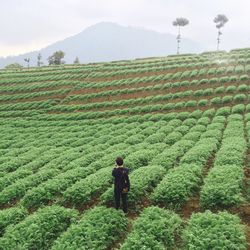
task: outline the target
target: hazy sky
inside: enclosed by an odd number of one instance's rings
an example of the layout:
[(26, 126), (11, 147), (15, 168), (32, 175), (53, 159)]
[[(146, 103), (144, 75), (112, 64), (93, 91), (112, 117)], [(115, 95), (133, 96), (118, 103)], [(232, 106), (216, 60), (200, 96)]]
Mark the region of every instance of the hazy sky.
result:
[(208, 50), (214, 50), (216, 47), (216, 37), (217, 33), (213, 19), (217, 14), (226, 14), (230, 20), (222, 30), (223, 34), (221, 47), (227, 50), (238, 47), (250, 47), (250, 0), (0, 0), (0, 56), (15, 55), (30, 51), (39, 49), (57, 41), (80, 32), (85, 28), (96, 23), (104, 21), (110, 21), (127, 26), (137, 26), (155, 30), (160, 32), (176, 34), (176, 27), (172, 27), (172, 21), (177, 17), (182, 16), (190, 19), (190, 24), (183, 29), (183, 36), (199, 42)]

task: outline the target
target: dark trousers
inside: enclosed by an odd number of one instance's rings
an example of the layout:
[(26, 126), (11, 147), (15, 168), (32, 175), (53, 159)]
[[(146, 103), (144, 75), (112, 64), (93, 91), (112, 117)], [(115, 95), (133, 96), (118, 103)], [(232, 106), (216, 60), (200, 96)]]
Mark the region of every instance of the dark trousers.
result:
[(123, 193), (119, 190), (116, 190), (115, 188), (114, 193), (115, 201), (115, 205), (116, 209), (119, 209), (120, 207), (120, 198), (122, 198), (122, 204), (124, 213), (127, 213), (127, 206), (128, 208), (127, 201), (127, 193)]

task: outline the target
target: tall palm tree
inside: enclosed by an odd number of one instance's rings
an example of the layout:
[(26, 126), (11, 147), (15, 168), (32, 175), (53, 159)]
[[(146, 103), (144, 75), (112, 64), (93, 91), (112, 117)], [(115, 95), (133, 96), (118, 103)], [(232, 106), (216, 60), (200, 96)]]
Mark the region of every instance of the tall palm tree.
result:
[(180, 18), (176, 18), (176, 19), (177, 20), (173, 21), (173, 25), (178, 27), (177, 43), (177, 54), (179, 54), (180, 48), (181, 36), (180, 32), (180, 28), (181, 26), (183, 27), (189, 24), (189, 20), (185, 18), (181, 17)]
[(216, 22), (216, 27), (218, 30), (217, 45), (217, 52), (219, 49), (219, 47), (221, 40), (220, 36), (222, 35), (221, 29), (225, 24), (226, 23), (227, 23), (229, 19), (226, 16), (222, 14), (218, 14), (214, 19), (215, 24)]

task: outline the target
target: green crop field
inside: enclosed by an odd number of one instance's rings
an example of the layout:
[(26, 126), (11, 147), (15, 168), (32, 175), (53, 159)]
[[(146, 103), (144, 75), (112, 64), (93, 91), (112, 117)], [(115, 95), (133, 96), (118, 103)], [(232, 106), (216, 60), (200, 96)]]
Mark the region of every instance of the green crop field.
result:
[[(46, 249), (61, 250), (66, 249), (73, 250), (83, 249), (100, 250), (107, 249), (140, 250), (186, 249), (191, 250), (250, 250), (250, 53), (250, 49), (236, 49), (229, 52), (207, 52), (200, 54), (191, 54), (105, 63), (51, 66), (17, 70), (0, 70), (0, 250)], [(129, 210), (127, 216), (120, 210), (114, 210), (112, 170), (117, 156), (124, 157), (125, 166), (130, 170), (131, 189), (128, 196)]]

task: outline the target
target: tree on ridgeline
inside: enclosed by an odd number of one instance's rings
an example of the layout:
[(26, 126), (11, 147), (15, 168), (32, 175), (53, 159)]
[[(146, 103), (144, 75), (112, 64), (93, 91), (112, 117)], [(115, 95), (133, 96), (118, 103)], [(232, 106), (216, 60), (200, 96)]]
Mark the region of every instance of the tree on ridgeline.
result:
[(41, 61), (42, 57), (40, 52), (37, 57), (37, 66), (39, 67), (44, 63)]
[(77, 57), (76, 57), (73, 63), (76, 64), (80, 64), (79, 58)]
[(60, 50), (61, 51), (57, 51), (52, 54), (54, 55), (49, 56), (48, 61), (49, 65), (60, 65), (65, 63), (65, 61), (61, 60), (64, 58), (65, 54), (64, 52)]
[(24, 68), (23, 67), (21, 64), (17, 63), (13, 63), (8, 65), (7, 66), (6, 64), (5, 69), (12, 70), (16, 70)]
[(221, 28), (227, 23), (229, 19), (225, 16), (227, 15), (222, 14), (218, 14), (214, 19), (215, 24), (216, 22), (216, 27), (218, 30), (217, 45), (217, 52), (219, 49), (219, 47), (221, 40), (220, 36), (222, 35)]
[(178, 27), (177, 43), (177, 54), (179, 54), (180, 50), (180, 45), (181, 39), (180, 28), (185, 26), (189, 24), (189, 20), (185, 18), (181, 17), (180, 18), (176, 18), (176, 19), (177, 20), (173, 21), (173, 25)]
[(29, 68), (30, 64), (29, 66), (30, 58), (26, 58), (23, 60), (27, 63), (27, 67), (29, 70)]

